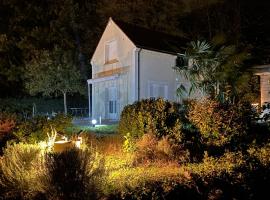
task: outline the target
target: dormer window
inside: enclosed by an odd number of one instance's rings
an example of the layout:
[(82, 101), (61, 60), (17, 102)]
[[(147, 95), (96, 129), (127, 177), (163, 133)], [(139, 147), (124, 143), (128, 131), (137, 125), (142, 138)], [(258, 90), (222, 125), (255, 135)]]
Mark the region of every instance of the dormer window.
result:
[(106, 43), (105, 46), (105, 63), (112, 63), (117, 61), (117, 44), (116, 40), (112, 40), (112, 41)]

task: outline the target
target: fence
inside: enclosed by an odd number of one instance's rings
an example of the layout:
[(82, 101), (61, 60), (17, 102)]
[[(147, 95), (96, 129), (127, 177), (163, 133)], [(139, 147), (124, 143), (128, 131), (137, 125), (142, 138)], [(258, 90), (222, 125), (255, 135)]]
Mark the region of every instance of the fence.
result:
[(69, 108), (69, 112), (72, 116), (79, 117), (88, 117), (89, 115), (89, 113), (88, 108)]

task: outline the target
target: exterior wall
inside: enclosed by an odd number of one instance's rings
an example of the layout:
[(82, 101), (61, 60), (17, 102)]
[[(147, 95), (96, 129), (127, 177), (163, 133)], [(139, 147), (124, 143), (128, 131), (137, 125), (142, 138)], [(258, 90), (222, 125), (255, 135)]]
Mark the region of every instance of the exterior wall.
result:
[(270, 74), (264, 74), (260, 75), (260, 83), (261, 99), (261, 105), (262, 105), (266, 102), (270, 102), (270, 81), (269, 83), (270, 79)]
[(117, 114), (115, 118), (116, 119), (118, 119), (122, 110), (125, 105), (127, 105), (128, 99), (128, 92), (127, 94), (128, 88), (128, 74), (126, 73), (127, 74), (122, 74), (115, 80), (111, 80), (102, 82), (94, 83), (93, 86), (93, 118), (98, 119), (99, 119), (100, 116), (102, 119), (108, 119), (113, 118), (115, 117), (111, 117), (108, 113), (109, 106), (108, 97), (108, 89), (112, 88), (113, 87), (117, 89), (117, 93), (116, 95), (119, 100), (116, 106)]
[(152, 82), (157, 82), (166, 84), (168, 87), (167, 95), (167, 99), (173, 101), (182, 101), (176, 94), (177, 87), (179, 86), (179, 83), (183, 83), (187, 86), (189, 85), (187, 81), (173, 70), (173, 68), (175, 65), (176, 55), (174, 55), (153, 51), (143, 49), (140, 54), (140, 99), (149, 98), (149, 85)]
[[(135, 81), (134, 70), (134, 64), (133, 59), (135, 46), (116, 24), (110, 19), (105, 30), (93, 55), (91, 60), (92, 68), (92, 78), (95, 79), (109, 76), (118, 74), (120, 76), (115, 80), (106, 81), (93, 83), (92, 88), (92, 117), (98, 119), (100, 116), (102, 119), (106, 118), (110, 118), (107, 113), (108, 109), (108, 95), (107, 89), (113, 87), (117, 88), (117, 95), (116, 95), (119, 100), (117, 103), (117, 114), (116, 119), (118, 118), (121, 111), (125, 105), (133, 101), (132, 99), (134, 91), (132, 88)], [(116, 39), (117, 45), (117, 59), (110, 62), (105, 62), (105, 47), (106, 43), (111, 41)]]

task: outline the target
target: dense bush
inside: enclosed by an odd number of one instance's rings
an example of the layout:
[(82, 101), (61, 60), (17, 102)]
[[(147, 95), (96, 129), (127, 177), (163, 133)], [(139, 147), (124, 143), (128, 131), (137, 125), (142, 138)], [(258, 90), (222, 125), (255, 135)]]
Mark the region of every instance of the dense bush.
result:
[(18, 140), (23, 142), (34, 143), (43, 140), (47, 139), (47, 133), (50, 132), (52, 127), (59, 133), (65, 133), (65, 128), (71, 126), (71, 122), (72, 118), (70, 116), (66, 116), (63, 114), (58, 114), (52, 119), (47, 119), (47, 117), (42, 116), (38, 116), (27, 120), (23, 120), (19, 121), (17, 126), (13, 133), (14, 133)]
[(86, 199), (97, 199), (99, 193), (98, 189), (100, 182), (101, 176), (103, 172), (102, 162), (97, 160), (96, 154), (88, 150), (79, 150), (74, 148), (64, 152), (60, 153), (55, 153), (47, 154), (45, 158), (45, 162), (47, 178), (45, 179), (46, 191), (46, 196), (50, 199), (60, 199), (64, 200), (75, 199), (81, 200)]
[(225, 145), (229, 143), (234, 139), (236, 139), (246, 134), (250, 127), (252, 119), (252, 110), (250, 105), (243, 103), (234, 104), (224, 103), (223, 104), (214, 100), (206, 99), (202, 101), (194, 101), (190, 104), (189, 108), (188, 119), (198, 128), (200, 135), (201, 142), (207, 145), (220, 146)]
[(12, 133), (16, 125), (17, 118), (16, 117), (14, 114), (4, 113), (0, 113), (0, 155), (4, 154), (3, 153), (3, 149), (6, 145), (6, 143), (10, 140), (14, 139), (15, 137)]
[(246, 193), (249, 195), (250, 199), (265, 199), (266, 196), (269, 196), (270, 174), (270, 143), (268, 143), (260, 147), (252, 145), (248, 150), (247, 163), (243, 169), (241, 170), (243, 174), (243, 180), (242, 184), (247, 188)]
[(197, 200), (195, 199), (202, 200), (201, 195), (195, 186), (191, 183), (180, 180), (166, 178), (163, 180), (155, 180), (143, 182), (141, 183), (136, 187), (135, 188), (126, 186), (126, 188), (125, 188), (120, 191), (114, 191), (114, 194), (108, 197), (107, 199), (110, 200), (118, 199), (129, 200), (142, 200), (146, 199), (159, 200), (170, 200), (181, 199), (186, 200), (190, 199)]
[(12, 114), (4, 113), (0, 113), (0, 134), (5, 134), (10, 133), (15, 126), (16, 124), (16, 116)]
[(189, 153), (186, 149), (185, 151), (180, 144), (175, 144), (174, 141), (170, 141), (169, 137), (168, 136), (164, 136), (160, 139), (159, 139), (154, 135), (151, 133), (147, 133), (149, 134), (144, 134), (141, 138), (136, 141), (135, 148), (136, 148), (135, 155), (134, 159), (135, 163), (145, 163), (154, 162), (163, 162), (176, 160), (179, 162), (184, 163), (182, 162), (187, 162), (189, 158)]
[(38, 145), (18, 143), (18, 144), (8, 145), (4, 152), (4, 155), (0, 161), (0, 196), (6, 199), (63, 199), (96, 199), (100, 193), (99, 188), (103, 174), (103, 162), (102, 157), (97, 154), (93, 151), (87, 150), (72, 149), (59, 153), (53, 153), (43, 152)]
[(42, 176), (43, 168), (43, 164), (41, 154), (41, 150), (38, 145), (25, 144), (19, 143), (20, 144), (8, 145), (4, 151), (4, 155), (0, 161), (0, 180), (1, 196), (8, 198), (17, 199), (31, 199), (40, 192), (43, 192), (44, 188), (43, 184), (39, 181)]
[(1, 102), (0, 107), (0, 112), (17, 113), (15, 114), (20, 115), (24, 117), (28, 117), (32, 116), (32, 110), (34, 105), (36, 110), (35, 112), (39, 114), (44, 114), (53, 112), (63, 112), (63, 104), (62, 99), (52, 99), (40, 98), (36, 98), (32, 97), (34, 98), (24, 98), (20, 99), (10, 98), (0, 99)]
[(179, 105), (159, 98), (155, 100), (149, 99), (142, 100), (134, 103), (125, 107), (121, 114), (119, 125), (119, 133), (123, 135), (129, 133), (131, 137), (136, 138), (140, 138), (146, 133), (150, 132), (160, 139), (161, 138), (168, 135), (178, 141), (181, 141), (181, 130), (180, 132), (181, 126), (179, 117)]

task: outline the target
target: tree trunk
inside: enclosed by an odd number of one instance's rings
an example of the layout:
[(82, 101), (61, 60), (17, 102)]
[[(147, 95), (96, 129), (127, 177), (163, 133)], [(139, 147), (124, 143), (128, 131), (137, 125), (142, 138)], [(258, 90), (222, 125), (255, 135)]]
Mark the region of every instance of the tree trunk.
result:
[(67, 115), (67, 109), (66, 96), (66, 92), (63, 92), (64, 100), (64, 114)]

